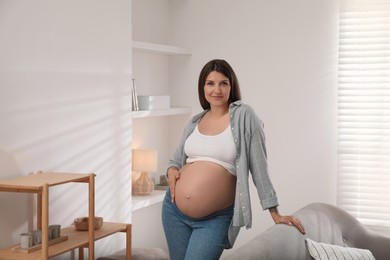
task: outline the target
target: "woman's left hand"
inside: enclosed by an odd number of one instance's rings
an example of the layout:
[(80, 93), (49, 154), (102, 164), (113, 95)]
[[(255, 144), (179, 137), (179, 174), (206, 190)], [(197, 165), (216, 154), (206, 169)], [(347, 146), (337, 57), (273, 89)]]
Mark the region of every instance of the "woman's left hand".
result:
[(305, 234), (305, 230), (304, 227), (300, 221), (300, 220), (293, 216), (280, 216), (279, 221), (274, 223), (279, 224), (286, 224), (291, 226), (295, 226), (302, 234)]
[(290, 226), (294, 226), (303, 234), (305, 234), (305, 230), (303, 225), (302, 224), (299, 219), (293, 216), (286, 216), (280, 215), (277, 211), (277, 210), (273, 212), (270, 209), (271, 215), (276, 225), (277, 224), (286, 224)]

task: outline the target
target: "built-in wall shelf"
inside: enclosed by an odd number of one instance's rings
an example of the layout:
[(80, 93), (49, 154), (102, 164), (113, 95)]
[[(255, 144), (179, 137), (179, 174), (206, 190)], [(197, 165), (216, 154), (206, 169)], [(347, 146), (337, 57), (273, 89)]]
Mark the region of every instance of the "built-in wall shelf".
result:
[(132, 211), (135, 211), (152, 205), (158, 203), (162, 201), (165, 195), (166, 191), (167, 190), (153, 190), (151, 194), (147, 196), (137, 196), (133, 195), (132, 198)]
[(175, 46), (159, 44), (147, 42), (133, 41), (132, 43), (132, 47), (133, 51), (145, 52), (149, 52), (162, 54), (171, 55), (190, 55), (192, 54), (190, 49)]
[(166, 116), (170, 116), (184, 114), (190, 114), (191, 112), (191, 108), (189, 107), (171, 107), (173, 108), (166, 109), (146, 110), (133, 111), (132, 113), (132, 117), (135, 118), (145, 118), (149, 117)]

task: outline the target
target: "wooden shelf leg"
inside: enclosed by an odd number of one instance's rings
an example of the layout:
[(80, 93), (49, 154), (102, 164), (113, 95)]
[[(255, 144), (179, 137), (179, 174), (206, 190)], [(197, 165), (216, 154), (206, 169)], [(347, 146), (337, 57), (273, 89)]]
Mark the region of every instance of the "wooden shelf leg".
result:
[(84, 258), (84, 247), (79, 247), (78, 252), (79, 250), (79, 254), (78, 258), (79, 260), (83, 260)]
[(38, 193), (37, 196), (37, 224), (36, 228), (39, 230), (42, 230), (42, 193)]
[(131, 224), (127, 224), (126, 227), (126, 260), (131, 260), (132, 254), (132, 249), (131, 251), (132, 245), (132, 228)]
[(95, 215), (95, 207), (94, 203), (95, 199), (95, 174), (90, 174), (89, 179), (89, 224), (88, 228), (89, 230), (89, 246), (88, 259), (90, 260), (94, 260), (94, 248), (95, 234), (94, 236), (95, 229), (95, 225), (94, 221)]
[[(42, 230), (42, 198), (42, 192), (38, 193), (37, 194), (37, 225), (36, 229), (41, 230)], [(39, 174), (43, 173), (43, 171), (38, 171), (37, 174)]]
[(42, 200), (42, 249), (41, 247), (42, 253), (42, 258), (43, 260), (47, 260), (48, 258), (48, 230), (49, 216), (48, 218), (49, 209), (48, 211), (49, 203), (48, 204), (49, 198), (48, 185), (47, 183), (43, 185)]

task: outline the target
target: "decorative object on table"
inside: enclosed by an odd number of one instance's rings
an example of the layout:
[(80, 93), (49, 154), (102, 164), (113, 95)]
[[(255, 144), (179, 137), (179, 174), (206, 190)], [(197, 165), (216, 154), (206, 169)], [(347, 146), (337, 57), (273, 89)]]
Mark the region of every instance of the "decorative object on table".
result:
[(169, 109), (170, 107), (170, 96), (165, 95), (157, 96), (145, 96), (141, 95), (137, 97), (139, 110), (148, 110), (165, 109)]
[(33, 245), (38, 245), (42, 243), (42, 230), (34, 230), (32, 231), (33, 239)]
[(54, 226), (50, 225), (48, 227), (48, 237), (49, 241), (53, 239), (53, 227)]
[(160, 183), (155, 186), (155, 189), (158, 190), (166, 190), (170, 187), (169, 186), (167, 179), (165, 175), (160, 175)]
[(60, 237), (61, 229), (61, 225), (57, 224), (55, 225), (51, 225), (47, 228), (49, 228), (49, 240), (56, 239)]
[[(89, 229), (89, 218), (87, 217), (79, 217), (74, 220), (74, 225), (76, 230), (81, 231), (88, 231)], [(103, 225), (103, 218), (101, 217), (95, 217), (94, 220), (95, 224), (94, 222), (95, 230), (96, 230), (100, 229)]]
[(132, 82), (131, 92), (132, 98), (132, 110), (134, 111), (138, 111), (139, 109), (137, 94), (136, 83), (135, 84), (135, 80), (133, 77)]
[(30, 233), (22, 233), (20, 236), (20, 247), (24, 249), (25, 249), (29, 248), (33, 246), (33, 235), (30, 231)]
[(133, 167), (133, 171), (137, 172), (141, 172), (140, 176), (133, 184), (132, 191), (133, 195), (137, 195), (144, 196), (149, 195), (154, 189), (154, 184), (153, 180), (149, 178), (148, 172), (155, 172), (157, 169), (157, 151), (153, 150), (133, 150), (133, 158), (132, 163)]
[[(20, 236), (20, 245), (18, 245), (14, 247), (12, 247), (12, 252), (30, 253), (38, 250), (41, 249), (42, 245), (42, 230), (33, 230), (30, 232), (26, 233), (22, 233)], [(63, 241), (68, 240), (68, 236), (62, 236), (60, 235), (61, 225), (52, 225), (48, 226), (48, 236), (49, 240), (48, 245), (52, 245)]]
[[(34, 245), (28, 248), (22, 248), (22, 246), (20, 245), (18, 245), (14, 247), (13, 246), (11, 250), (14, 252), (29, 253), (30, 253), (41, 249), (42, 245), (43, 244), (37, 244), (39, 245)], [(59, 238), (50, 240), (48, 243), (49, 246), (55, 244), (68, 240), (68, 236), (60, 236)]]

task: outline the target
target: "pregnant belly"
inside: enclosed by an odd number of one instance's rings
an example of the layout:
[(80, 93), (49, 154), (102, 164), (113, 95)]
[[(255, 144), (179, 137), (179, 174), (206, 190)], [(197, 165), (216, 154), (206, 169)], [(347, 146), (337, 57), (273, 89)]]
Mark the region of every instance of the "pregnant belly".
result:
[(176, 204), (183, 214), (193, 218), (200, 218), (231, 206), (234, 202), (236, 177), (230, 174), (226, 169), (219, 165), (214, 163), (202, 161), (186, 164), (180, 171), (180, 179), (177, 181), (175, 191), (175, 200)]

